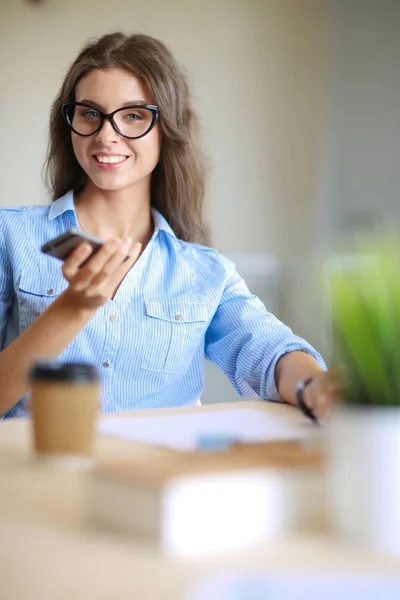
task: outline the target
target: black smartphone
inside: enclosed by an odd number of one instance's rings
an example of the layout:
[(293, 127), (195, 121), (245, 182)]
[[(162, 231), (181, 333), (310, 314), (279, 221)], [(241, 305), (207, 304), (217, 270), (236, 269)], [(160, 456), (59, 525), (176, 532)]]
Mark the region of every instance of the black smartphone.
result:
[(42, 252), (64, 261), (76, 247), (83, 243), (87, 243), (92, 246), (94, 254), (104, 243), (101, 239), (86, 233), (76, 228), (71, 228), (67, 232), (48, 242), (41, 247)]

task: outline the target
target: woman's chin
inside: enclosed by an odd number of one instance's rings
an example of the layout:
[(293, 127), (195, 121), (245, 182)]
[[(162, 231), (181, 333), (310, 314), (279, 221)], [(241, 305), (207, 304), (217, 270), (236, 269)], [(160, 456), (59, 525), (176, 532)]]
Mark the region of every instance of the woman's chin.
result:
[(93, 177), (89, 176), (92, 182), (95, 187), (104, 191), (116, 192), (126, 188), (134, 185), (134, 182), (126, 180), (126, 178), (101, 176)]

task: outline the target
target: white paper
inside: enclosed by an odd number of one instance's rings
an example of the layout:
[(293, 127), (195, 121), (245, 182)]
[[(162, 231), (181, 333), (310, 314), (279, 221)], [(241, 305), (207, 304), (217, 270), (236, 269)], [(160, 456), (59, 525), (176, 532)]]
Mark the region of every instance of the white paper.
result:
[(281, 418), (275, 417), (255, 409), (241, 409), (236, 409), (167, 416), (104, 418), (99, 422), (99, 429), (101, 433), (130, 439), (140, 442), (181, 450), (192, 450), (196, 449), (199, 439), (205, 436), (219, 436), (231, 438), (238, 442), (254, 443), (259, 442), (307, 438), (316, 430), (315, 426), (304, 418), (304, 423), (294, 424)]

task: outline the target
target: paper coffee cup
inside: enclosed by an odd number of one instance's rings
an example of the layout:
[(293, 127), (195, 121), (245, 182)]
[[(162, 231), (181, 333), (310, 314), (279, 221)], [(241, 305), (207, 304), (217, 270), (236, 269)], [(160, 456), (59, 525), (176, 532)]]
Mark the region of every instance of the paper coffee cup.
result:
[(33, 426), (34, 447), (37, 453), (47, 455), (92, 455), (96, 420), (100, 404), (100, 382), (97, 370), (94, 366), (86, 364), (42, 362), (34, 365), (30, 373), (31, 399)]

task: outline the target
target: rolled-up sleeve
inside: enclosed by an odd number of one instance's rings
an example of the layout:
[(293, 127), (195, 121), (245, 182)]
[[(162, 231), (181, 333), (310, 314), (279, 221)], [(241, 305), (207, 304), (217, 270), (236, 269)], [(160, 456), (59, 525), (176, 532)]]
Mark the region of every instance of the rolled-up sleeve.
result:
[(12, 282), (12, 271), (9, 259), (5, 240), (3, 223), (0, 217), (0, 352), (4, 346), (6, 328), (7, 326), (9, 312), (12, 302), (13, 291)]
[(269, 312), (259, 298), (251, 294), (244, 281), (237, 272), (232, 262), (224, 259), (228, 277), (220, 303), (207, 330), (205, 344), (205, 353), (207, 358), (223, 370), (238, 393), (245, 397), (258, 397), (274, 401), (281, 401), (275, 382), (275, 367), (280, 357), (289, 352), (302, 351), (309, 353), (318, 361), (322, 368), (326, 368), (322, 357), (309, 343), (294, 334), (291, 329)]

